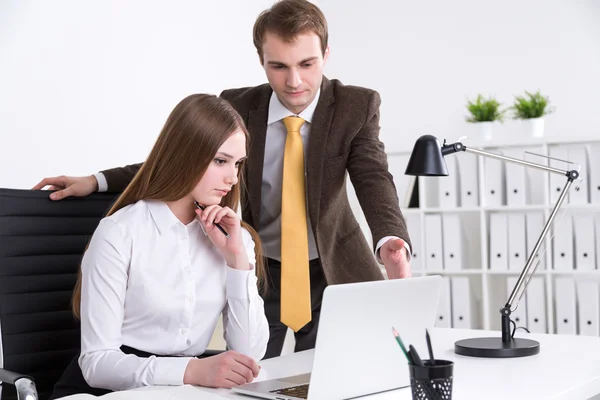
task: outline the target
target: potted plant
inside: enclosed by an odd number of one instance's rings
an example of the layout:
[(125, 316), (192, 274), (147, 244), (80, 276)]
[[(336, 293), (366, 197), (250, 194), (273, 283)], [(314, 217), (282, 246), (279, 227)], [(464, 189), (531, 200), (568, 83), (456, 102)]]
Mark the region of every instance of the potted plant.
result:
[(532, 94), (532, 93), (525, 91), (525, 96), (515, 96), (515, 102), (511, 108), (514, 114), (512, 118), (523, 120), (524, 124), (528, 125), (526, 128), (529, 133), (534, 137), (542, 137), (544, 130), (544, 121), (543, 116), (554, 111), (554, 108), (549, 107), (549, 102), (548, 97), (541, 96), (540, 91)]
[(471, 115), (465, 119), (468, 122), (478, 124), (480, 132), (483, 139), (488, 140), (492, 139), (492, 123), (495, 121), (503, 122), (504, 115), (507, 110), (500, 110), (501, 103), (492, 97), (485, 99), (480, 93), (474, 101), (468, 101), (467, 108)]

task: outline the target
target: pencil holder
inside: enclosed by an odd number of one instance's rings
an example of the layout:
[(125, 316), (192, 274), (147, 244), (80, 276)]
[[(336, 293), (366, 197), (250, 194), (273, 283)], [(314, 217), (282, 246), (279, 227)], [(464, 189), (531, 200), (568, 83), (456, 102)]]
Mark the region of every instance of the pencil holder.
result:
[(428, 360), (423, 360), (424, 366), (409, 365), (412, 395), (413, 400), (452, 400), (453, 362), (445, 360), (435, 360), (435, 365)]

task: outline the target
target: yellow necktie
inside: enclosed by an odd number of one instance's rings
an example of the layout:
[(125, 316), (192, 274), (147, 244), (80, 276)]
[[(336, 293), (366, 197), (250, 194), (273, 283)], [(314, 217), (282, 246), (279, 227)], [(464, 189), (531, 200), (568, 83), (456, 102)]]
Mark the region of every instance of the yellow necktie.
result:
[(303, 144), (299, 130), (305, 121), (301, 117), (292, 116), (282, 119), (288, 131), (284, 155), (282, 195), (281, 232), (281, 321), (296, 332), (311, 321), (311, 309), (308, 237), (305, 179), (304, 156)]

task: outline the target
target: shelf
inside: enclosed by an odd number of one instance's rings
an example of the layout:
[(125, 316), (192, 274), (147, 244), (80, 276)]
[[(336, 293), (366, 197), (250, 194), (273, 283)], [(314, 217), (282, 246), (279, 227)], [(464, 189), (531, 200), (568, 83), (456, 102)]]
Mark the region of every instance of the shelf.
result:
[(418, 270), (419, 273), (427, 275), (481, 275), (483, 271), (484, 270), (478, 269), (466, 269), (464, 270), (442, 270), (438, 271), (426, 270)]
[[(520, 275), (522, 271), (523, 270), (510, 270), (502, 271), (490, 270), (486, 270), (486, 274), (488, 275), (509, 276), (516, 275)], [(548, 271), (546, 270), (540, 270), (542, 271), (537, 271), (533, 274), (535, 275), (546, 275)]]
[(497, 212), (518, 211), (537, 211), (537, 210), (541, 211), (546, 210), (549, 206), (541, 204), (530, 204), (532, 205), (509, 206), (490, 207), (486, 206), (480, 207), (485, 211)]
[(424, 208), (421, 210), (425, 213), (479, 213), (480, 211), (480, 207), (455, 207), (447, 208), (427, 207), (429, 208)]

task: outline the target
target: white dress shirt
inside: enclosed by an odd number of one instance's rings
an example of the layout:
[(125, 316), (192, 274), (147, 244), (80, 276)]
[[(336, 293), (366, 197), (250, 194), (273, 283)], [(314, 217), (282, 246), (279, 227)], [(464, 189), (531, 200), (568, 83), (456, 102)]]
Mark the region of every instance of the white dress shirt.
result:
[[(275, 92), (272, 92), (269, 105), (264, 156), (261, 195), (260, 219), (258, 232), (262, 241), (265, 256), (272, 259), (281, 260), (281, 211), (283, 168), (283, 161), (287, 131), (283, 121), (285, 117), (297, 115), (306, 121), (301, 127), (300, 132), (304, 148), (304, 155), (306, 159), (312, 120), (320, 95), (320, 88), (316, 96), (308, 107), (299, 114), (294, 114), (284, 106), (278, 98)], [(318, 258), (318, 254), (309, 216), (307, 211), (309, 256), (310, 260)], [(106, 191), (108, 186), (105, 176), (101, 173), (94, 174), (98, 182), (98, 192)], [(376, 259), (380, 264), (379, 250), (386, 242), (397, 237), (393, 236), (386, 236), (378, 241), (376, 248)], [(405, 241), (405, 246), (409, 261), (412, 253), (409, 245)]]
[[(211, 338), (220, 315), (223, 314), (224, 336), (229, 348), (258, 360), (264, 356), (269, 336), (269, 330), (262, 300), (258, 292), (255, 271), (236, 270), (227, 266), (224, 258), (205, 235), (199, 222), (195, 220), (186, 226), (178, 220), (165, 203), (154, 201), (139, 201), (101, 220), (82, 262), (81, 333), (81, 355), (78, 362), (89, 386), (117, 390), (124, 390), (149, 385), (182, 385), (185, 370), (191, 358), (204, 352)], [(119, 349), (123, 345), (164, 357), (143, 358), (125, 354)], [(249, 233), (243, 229), (243, 239), (250, 263), (255, 264), (254, 243)]]

